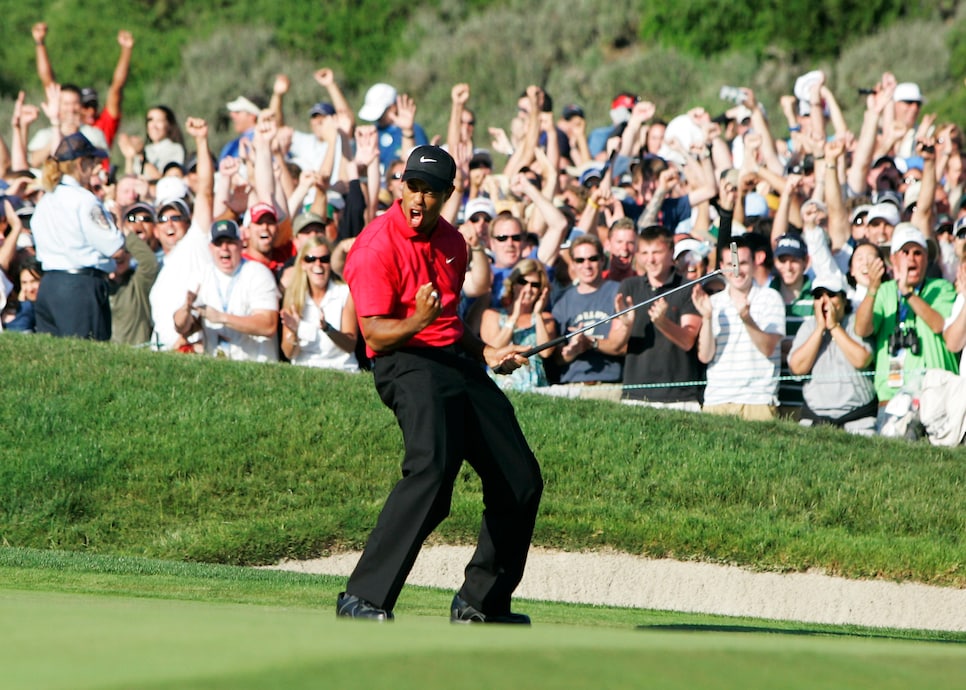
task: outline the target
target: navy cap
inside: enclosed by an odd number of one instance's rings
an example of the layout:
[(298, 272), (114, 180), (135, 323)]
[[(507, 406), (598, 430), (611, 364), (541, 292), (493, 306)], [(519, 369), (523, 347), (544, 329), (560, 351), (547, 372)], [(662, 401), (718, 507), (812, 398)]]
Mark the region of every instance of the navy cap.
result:
[(108, 154), (105, 150), (97, 148), (81, 133), (77, 132), (63, 138), (56, 150), (53, 157), (59, 162), (64, 162), (82, 158), (107, 158)]
[(564, 107), (562, 114), (563, 119), (568, 120), (572, 119), (574, 117), (578, 117), (585, 118), (585, 113), (581, 106), (574, 104), (569, 104)]
[(786, 234), (779, 237), (773, 254), (776, 258), (789, 255), (802, 260), (806, 259), (808, 255), (807, 249), (801, 239), (795, 235)]
[(336, 114), (336, 110), (332, 104), (325, 102), (318, 102), (310, 108), (309, 115), (310, 117), (319, 116), (330, 116)]
[(236, 241), (240, 240), (239, 228), (235, 221), (228, 219), (223, 219), (213, 223), (210, 230), (211, 242), (214, 243), (221, 239), (227, 238)]
[(402, 179), (404, 181), (415, 179), (421, 180), (430, 186), (434, 191), (439, 192), (445, 191), (453, 186), (456, 170), (456, 165), (451, 155), (440, 147), (429, 145), (423, 145), (415, 148), (409, 156)]
[(92, 88), (87, 87), (80, 90), (80, 98), (82, 106), (96, 106), (98, 103), (98, 94), (96, 90)]

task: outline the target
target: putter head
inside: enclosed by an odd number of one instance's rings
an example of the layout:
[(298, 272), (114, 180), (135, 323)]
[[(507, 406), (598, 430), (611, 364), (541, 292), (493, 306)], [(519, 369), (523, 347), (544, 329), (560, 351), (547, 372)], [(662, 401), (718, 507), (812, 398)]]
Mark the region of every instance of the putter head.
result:
[(730, 272), (733, 277), (737, 277), (739, 273), (739, 267), (737, 243), (735, 242), (730, 242), (731, 260), (731, 264), (729, 268)]

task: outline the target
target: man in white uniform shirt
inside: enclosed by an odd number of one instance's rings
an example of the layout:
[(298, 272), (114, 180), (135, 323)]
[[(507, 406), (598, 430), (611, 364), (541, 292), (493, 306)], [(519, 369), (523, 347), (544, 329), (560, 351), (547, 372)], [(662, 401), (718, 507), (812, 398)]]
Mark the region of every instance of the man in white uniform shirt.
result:
[[(694, 287), (692, 296), (695, 307), (703, 319), (698, 338), (698, 359), (707, 365), (707, 385), (705, 389), (703, 411), (714, 414), (730, 414), (749, 420), (768, 420), (777, 416), (778, 375), (780, 370), (780, 343), (785, 334), (785, 308), (781, 295), (774, 289), (755, 285), (752, 274), (752, 253), (747, 241), (739, 236), (734, 238), (738, 254), (738, 276), (727, 274), (728, 288), (710, 296), (698, 284)], [(727, 248), (722, 252), (721, 265), (731, 265), (731, 250)]]
[(241, 255), (241, 242), (238, 224), (231, 220), (218, 220), (211, 227), (209, 248), (214, 264), (202, 275), (197, 292), (188, 291), (184, 305), (174, 314), (175, 326), (181, 335), (186, 337), (200, 330), (203, 334), (204, 350), (206, 354), (241, 361), (278, 361), (277, 331), (279, 294), (272, 271), (256, 261), (243, 261)]

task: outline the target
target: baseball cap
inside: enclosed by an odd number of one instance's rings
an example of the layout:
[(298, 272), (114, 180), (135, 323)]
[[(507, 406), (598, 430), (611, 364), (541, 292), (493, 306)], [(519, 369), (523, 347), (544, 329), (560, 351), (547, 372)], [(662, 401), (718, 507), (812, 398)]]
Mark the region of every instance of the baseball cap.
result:
[(769, 209), (767, 199), (761, 194), (757, 192), (750, 192), (745, 196), (744, 203), (744, 209), (746, 218), (751, 217), (765, 217), (769, 216)]
[(691, 237), (687, 237), (675, 243), (673, 254), (673, 258), (676, 260), (683, 254), (687, 252), (693, 252), (702, 257), (708, 256), (710, 249), (710, 245), (695, 238)]
[(310, 118), (317, 116), (328, 116), (335, 115), (336, 111), (334, 106), (330, 103), (326, 102), (318, 102), (310, 108), (309, 114)]
[(903, 209), (907, 211), (918, 202), (921, 189), (921, 182), (917, 181), (909, 184), (906, 189), (903, 199)]
[(474, 153), (468, 164), (469, 170), (477, 169), (481, 167), (487, 167), (491, 169), (493, 168), (493, 162), (492, 157), (486, 149), (477, 149)]
[(892, 167), (896, 167), (896, 163), (894, 158), (890, 156), (881, 156), (874, 160), (870, 168), (876, 168), (882, 165), (888, 165)]
[(875, 204), (886, 203), (891, 203), (898, 209), (902, 203), (902, 199), (898, 192), (890, 189), (873, 192), (872, 199)]
[(583, 108), (576, 104), (568, 104), (563, 109), (562, 114), (563, 120), (569, 120), (575, 117), (585, 118), (585, 114)]
[(89, 87), (80, 89), (80, 101), (83, 106), (96, 106), (98, 103), (98, 94), (96, 90)]
[(359, 113), (359, 117), (364, 120), (372, 122), (379, 120), (388, 108), (395, 103), (397, 96), (397, 92), (395, 88), (388, 84), (384, 83), (377, 83), (368, 89), (366, 93), (364, 104)]
[(496, 210), (493, 201), (486, 197), (476, 197), (471, 199), (466, 203), (464, 211), (464, 218), (469, 219), (477, 213), (484, 213), (492, 220), (496, 215)]
[(312, 212), (307, 212), (297, 215), (293, 221), (293, 233), (298, 234), (313, 225), (318, 225), (324, 229), (328, 222), (324, 217)]
[(866, 224), (870, 224), (873, 220), (880, 219), (891, 225), (895, 226), (899, 224), (901, 220), (898, 209), (894, 204), (887, 202), (882, 202), (874, 205), (870, 208), (866, 217)]
[(867, 204), (863, 204), (855, 207), (852, 211), (850, 215), (850, 224), (856, 224), (856, 221), (862, 216), (868, 214), (872, 207), (872, 205)]
[(779, 237), (774, 252), (775, 259), (782, 256), (792, 256), (798, 259), (804, 260), (808, 255), (807, 249), (801, 239), (796, 235), (786, 234)]
[(265, 202), (253, 205), (250, 210), (250, 222), (262, 223), (266, 216), (271, 216), (273, 221), (277, 222), (278, 216), (274, 205)]
[(812, 294), (814, 298), (816, 290), (823, 289), (833, 293), (845, 294), (847, 292), (846, 285), (844, 278), (840, 272), (836, 271), (816, 277), (812, 284)]
[(260, 108), (251, 100), (244, 96), (240, 96), (234, 100), (227, 103), (226, 108), (231, 112), (246, 112), (257, 116), (260, 112)]
[(622, 108), (632, 109), (637, 102), (637, 97), (632, 94), (624, 92), (617, 95), (613, 100), (611, 104), (611, 110)]
[(906, 245), (910, 243), (916, 244), (928, 251), (928, 246), (924, 235), (916, 226), (908, 222), (901, 222), (895, 228), (893, 233), (890, 250), (892, 254), (896, 254)]
[(439, 147), (430, 145), (424, 145), (414, 148), (407, 161), (402, 180), (418, 179), (429, 185), (434, 191), (439, 192), (447, 190), (453, 186), (456, 170), (455, 162), (448, 152)]
[(919, 85), (912, 82), (906, 82), (897, 84), (894, 93), (893, 101), (897, 102), (915, 102), (922, 103), (924, 100)]
[(958, 234), (962, 230), (966, 229), (966, 216), (956, 219), (954, 224), (953, 229), (954, 234)]
[(154, 207), (150, 204), (144, 201), (136, 201), (122, 209), (122, 217), (126, 217), (127, 215), (139, 212), (149, 214), (152, 218), (156, 220), (156, 215)]
[(159, 217), (165, 209), (172, 208), (176, 209), (180, 215), (182, 215), (190, 219), (191, 213), (187, 204), (182, 198), (173, 198), (162, 201), (157, 207), (157, 213)]
[(95, 147), (80, 131), (63, 138), (56, 150), (53, 157), (59, 162), (64, 162), (82, 158), (107, 158), (109, 154), (105, 150)]
[(239, 241), (240, 237), (238, 225), (234, 220), (227, 219), (223, 219), (214, 222), (211, 226), (210, 233), (211, 242), (213, 243), (221, 239), (227, 238), (235, 241)]
[(582, 186), (590, 186), (591, 180), (596, 178), (598, 182), (602, 179), (604, 171), (604, 165), (593, 165), (582, 171), (579, 177), (579, 184)]

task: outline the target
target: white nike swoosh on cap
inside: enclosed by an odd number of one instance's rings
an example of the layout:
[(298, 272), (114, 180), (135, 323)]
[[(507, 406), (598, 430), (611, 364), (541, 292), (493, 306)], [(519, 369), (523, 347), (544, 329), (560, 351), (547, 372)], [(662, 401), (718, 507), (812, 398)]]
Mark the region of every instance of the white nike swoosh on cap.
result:
[(445, 262), (448, 264), (452, 263), (455, 259), (456, 257), (454, 256), (452, 257), (450, 257), (446, 258)]
[(432, 162), (434, 162), (432, 163), (439, 162), (435, 159), (428, 158), (424, 156), (421, 156), (420, 161), (421, 163)]

